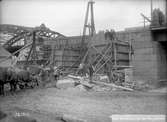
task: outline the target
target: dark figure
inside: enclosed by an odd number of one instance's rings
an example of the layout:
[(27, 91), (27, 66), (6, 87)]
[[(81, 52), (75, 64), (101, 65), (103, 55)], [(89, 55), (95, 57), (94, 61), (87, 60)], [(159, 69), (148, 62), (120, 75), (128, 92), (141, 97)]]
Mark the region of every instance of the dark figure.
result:
[(39, 77), (36, 75), (31, 75), (30, 78), (30, 82), (32, 83), (31, 88), (33, 88), (35, 86), (39, 86)]
[(79, 66), (77, 74), (83, 76), (87, 75), (86, 74), (86, 69), (87, 71), (86, 66), (84, 63), (81, 63)]
[(6, 83), (7, 75), (7, 68), (1, 67), (0, 68), (0, 94), (4, 95), (4, 84)]
[(113, 82), (111, 69), (112, 69), (111, 64), (111, 62), (110, 64), (109, 62), (105, 64), (104, 67), (104, 72), (108, 77), (110, 83)]
[(57, 81), (59, 78), (60, 73), (58, 69), (59, 68), (55, 66), (54, 69), (53, 76), (54, 74), (54, 79)]
[[(29, 87), (29, 84), (33, 83), (37, 83), (36, 84), (38, 87), (38, 79), (34, 76), (31, 75), (30, 72), (29, 72), (25, 70), (22, 70), (17, 73), (18, 75), (18, 82), (20, 89), (26, 88)], [(32, 84), (31, 87), (33, 87)]]
[(16, 81), (15, 76), (12, 71), (10, 67), (0, 67), (0, 94), (4, 95), (4, 85), (8, 83), (10, 84), (10, 90), (13, 91), (16, 89), (15, 86)]
[(114, 40), (116, 38), (116, 34), (114, 30), (112, 28), (110, 31), (108, 30), (107, 29), (104, 35), (105, 35), (105, 40), (109, 39), (110, 40)]
[(88, 65), (88, 72), (89, 78), (89, 82), (92, 83), (93, 77), (94, 69), (92, 65)]
[(11, 89), (9, 90), (14, 91), (17, 89), (18, 76), (16, 71), (15, 73), (15, 69), (13, 67), (9, 67), (7, 71), (8, 78), (7, 79), (10, 84)]
[(161, 26), (165, 24), (165, 16), (163, 12), (158, 8), (157, 10), (156, 7), (153, 11), (152, 16), (153, 14), (152, 19), (151, 25), (154, 26)]

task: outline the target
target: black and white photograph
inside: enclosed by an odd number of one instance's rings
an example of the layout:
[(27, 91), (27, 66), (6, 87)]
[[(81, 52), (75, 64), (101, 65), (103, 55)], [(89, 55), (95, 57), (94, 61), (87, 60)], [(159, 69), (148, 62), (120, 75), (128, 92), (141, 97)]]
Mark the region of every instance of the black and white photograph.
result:
[(167, 0), (0, 0), (0, 122), (167, 122)]

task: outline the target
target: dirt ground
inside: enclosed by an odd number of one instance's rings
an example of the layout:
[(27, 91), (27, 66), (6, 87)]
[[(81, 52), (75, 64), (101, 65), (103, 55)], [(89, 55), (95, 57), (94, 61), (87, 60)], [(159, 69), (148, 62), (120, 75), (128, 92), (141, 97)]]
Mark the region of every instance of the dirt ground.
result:
[[(38, 88), (36, 89), (28, 89), (23, 91), (19, 91), (13, 94), (10, 93), (6, 96), (0, 96), (0, 107), (1, 111), (8, 113), (12, 111), (24, 111), (29, 112), (32, 116), (36, 117), (39, 122), (55, 122), (55, 118), (64, 115), (72, 116), (81, 119), (85, 120), (88, 122), (111, 122), (109, 116), (113, 114), (166, 114), (167, 106), (167, 98), (166, 94), (162, 93), (130, 92), (124, 91), (102, 92), (85, 91), (67, 90), (61, 90), (54, 88), (46, 88), (44, 89)], [(56, 121), (57, 122), (61, 121)]]

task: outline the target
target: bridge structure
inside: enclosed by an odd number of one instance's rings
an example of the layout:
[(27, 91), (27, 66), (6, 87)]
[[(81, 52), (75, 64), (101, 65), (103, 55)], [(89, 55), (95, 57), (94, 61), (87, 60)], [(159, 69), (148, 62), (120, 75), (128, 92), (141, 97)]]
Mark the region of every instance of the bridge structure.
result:
[[(8, 39), (4, 40), (3, 39), (3, 44), (2, 46), (11, 53), (16, 56), (20, 56), (19, 55), (22, 51), (27, 50), (25, 56), (24, 62), (31, 62), (41, 60), (41, 59), (46, 61), (46, 59), (43, 59), (41, 56), (45, 54), (39, 54), (43, 51), (42, 49), (44, 41), (52, 40), (53, 41), (57, 41), (61, 38), (62, 39), (67, 40), (67, 39), (64, 35), (57, 32), (53, 31), (48, 28), (43, 24), (42, 24), (38, 27), (33, 28), (14, 25), (10, 25), (4, 24), (5, 25), (0, 25), (0, 31), (1, 35), (8, 35), (9, 37)], [(47, 59), (48, 61), (48, 56)]]
[(165, 26), (150, 26), (150, 29), (152, 33), (153, 39), (155, 41), (162, 42), (166, 42), (167, 44), (167, 33), (166, 35), (167, 31), (167, 25), (163, 25)]

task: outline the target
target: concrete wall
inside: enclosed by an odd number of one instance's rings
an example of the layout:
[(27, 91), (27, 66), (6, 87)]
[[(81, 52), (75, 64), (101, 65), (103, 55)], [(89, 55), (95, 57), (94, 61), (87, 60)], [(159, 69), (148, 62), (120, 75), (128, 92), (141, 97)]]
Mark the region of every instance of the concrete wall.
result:
[(126, 31), (118, 32), (118, 39), (127, 41), (131, 39), (134, 51), (134, 53), (133, 58), (131, 64), (133, 67), (134, 73), (134, 80), (142, 80), (152, 82), (152, 83), (162, 79), (166, 79), (167, 77), (167, 65), (166, 54), (167, 56), (165, 49), (161, 46), (160, 42), (154, 41), (153, 41), (151, 33), (149, 29), (147, 28), (133, 28), (129, 29), (124, 30)]
[(161, 81), (165, 81), (166, 80), (167, 82), (167, 42), (160, 42), (157, 47), (157, 54), (158, 52), (157, 56), (158, 70), (158, 79)]

